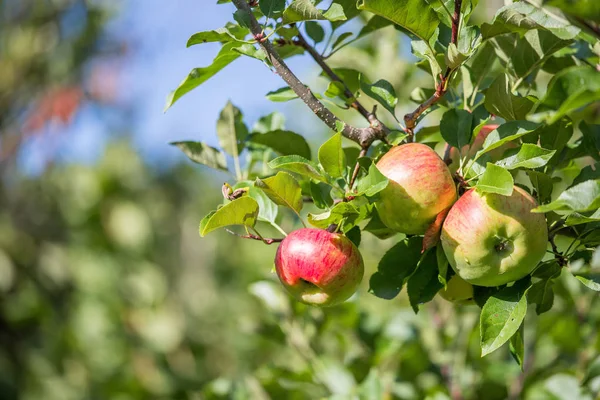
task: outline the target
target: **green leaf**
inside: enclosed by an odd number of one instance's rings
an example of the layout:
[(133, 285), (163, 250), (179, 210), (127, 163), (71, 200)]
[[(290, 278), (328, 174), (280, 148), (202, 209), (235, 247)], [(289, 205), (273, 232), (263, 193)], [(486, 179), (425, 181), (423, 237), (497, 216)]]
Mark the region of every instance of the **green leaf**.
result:
[(259, 60), (260, 61), (265, 61), (266, 57), (266, 54), (264, 50), (252, 44), (243, 44), (238, 47), (235, 47), (233, 50), (239, 53)]
[(425, 0), (358, 0), (357, 8), (367, 11), (388, 19), (425, 41), (429, 41), (435, 33), (440, 21), (436, 13)]
[(442, 73), (442, 69), (430, 45), (426, 42), (422, 40), (412, 40), (411, 45), (412, 53), (417, 57), (421, 59), (425, 59), (429, 62), (431, 77), (432, 75), (435, 84), (437, 84), (438, 77)]
[(209, 146), (202, 142), (186, 141), (182, 141), (178, 142), (172, 142), (170, 144), (179, 148), (188, 158), (194, 162), (208, 166), (212, 168), (227, 171), (227, 167), (225, 155), (222, 151), (213, 147)]
[(357, 192), (355, 196), (365, 195), (370, 197), (376, 194), (386, 188), (389, 182), (388, 178), (383, 175), (378, 169), (374, 162), (369, 168), (368, 174), (364, 177), (358, 180), (357, 187)]
[(393, 24), (391, 21), (385, 18), (376, 15), (369, 19), (369, 20), (365, 26), (361, 29), (356, 39), (359, 39), (365, 36), (378, 30), (386, 27)]
[[(595, 125), (587, 124), (584, 120), (578, 125), (583, 137), (583, 143), (587, 153), (597, 161), (600, 161), (600, 125)], [(596, 171), (600, 171), (599, 167)]]
[(354, 243), (356, 247), (360, 247), (359, 246), (361, 242), (361, 231), (359, 227), (358, 226), (354, 226), (354, 227), (347, 232), (346, 231), (346, 236)]
[(335, 178), (342, 178), (346, 171), (346, 159), (345, 154), (342, 148), (342, 137), (341, 133), (336, 133), (319, 148), (318, 157), (320, 163), (325, 171), (331, 176)]
[(250, 227), (254, 227), (258, 218), (259, 208), (258, 203), (252, 198), (248, 196), (243, 196), (210, 213), (201, 221), (199, 230), (200, 236), (204, 236), (210, 232), (219, 228), (232, 225), (242, 225)]
[(549, 12), (525, 2), (516, 2), (500, 9), (496, 14), (492, 24), (484, 23), (481, 28), (482, 34), (485, 39), (507, 33), (515, 32), (521, 35), (532, 29), (541, 29), (548, 30), (561, 39), (566, 40), (574, 39), (581, 30), (567, 21), (558, 18)]
[(557, 199), (550, 203), (545, 205), (542, 205), (532, 210), (532, 212), (544, 213), (550, 211), (564, 211), (569, 210), (581, 212), (590, 211), (594, 211), (600, 208), (600, 179), (583, 182), (574, 186), (561, 193)]
[(569, 261), (569, 271), (583, 284), (590, 289), (596, 291), (600, 291), (600, 246), (593, 251), (576, 252)]
[(505, 74), (501, 74), (485, 92), (485, 108), (491, 113), (500, 116), (508, 121), (517, 120), (524, 120), (526, 116), (533, 107), (533, 102), (527, 98), (514, 95), (511, 92), (509, 77)]
[[(575, 131), (572, 123), (566, 119), (564, 119), (552, 125), (548, 125), (539, 130), (539, 142), (542, 147), (556, 151), (555, 155), (552, 158), (549, 163), (550, 166), (557, 164), (560, 160), (560, 155)], [(538, 132), (532, 134), (535, 136)]]
[(406, 239), (398, 243), (388, 250), (379, 262), (377, 272), (372, 275), (370, 279), (370, 287), (369, 292), (380, 298), (391, 300), (397, 296), (405, 282), (410, 277), (417, 267), (418, 263), (421, 258), (422, 238), (414, 236)]
[(378, 238), (383, 240), (395, 235), (396, 233), (387, 227), (381, 220), (375, 209), (373, 209), (370, 220), (364, 228), (363, 230), (368, 232), (372, 234)]
[(284, 11), (286, 4), (285, 0), (260, 0), (259, 5), (260, 9), (264, 15), (268, 18), (276, 18)]
[(271, 91), (266, 94), (266, 98), (271, 101), (276, 102), (284, 102), (298, 98), (297, 94), (289, 87), (283, 87), (273, 91)]
[(165, 108), (165, 111), (184, 95), (186, 94), (211, 78), (221, 70), (240, 56), (240, 53), (233, 51), (235, 47), (239, 46), (239, 43), (225, 43), (213, 61), (211, 65), (201, 68), (194, 68), (181, 84), (168, 97)]
[(444, 113), (440, 122), (440, 132), (445, 141), (450, 145), (459, 149), (470, 143), (475, 122), (472, 114), (465, 110), (452, 108)]
[(325, 36), (325, 32), (323, 28), (318, 22), (312, 21), (307, 21), (305, 24), (305, 28), (306, 32), (310, 38), (314, 41), (315, 44), (319, 43), (323, 40)]
[(596, 0), (544, 0), (545, 5), (556, 7), (560, 9), (567, 14), (578, 17), (585, 20), (590, 20), (600, 24), (600, 3)]
[(254, 143), (257, 143), (269, 147), (281, 155), (287, 156), (296, 154), (307, 159), (311, 159), (311, 151), (309, 146), (304, 137), (291, 131), (281, 130), (276, 130), (260, 134), (255, 134), (251, 135), (249, 140)]
[[(211, 42), (220, 42), (224, 43), (229, 42), (237, 42), (235, 41), (243, 42), (243, 36), (240, 38), (231, 33), (229, 29), (225, 27), (209, 31), (199, 32), (193, 35), (189, 38), (187, 43), (187, 47), (190, 47), (194, 45), (206, 43)], [(237, 28), (244, 30), (242, 31), (248, 32), (247, 30), (240, 27)]]
[(553, 185), (552, 178), (546, 174), (540, 172), (534, 171), (526, 171), (527, 174), (537, 194), (538, 203), (543, 204), (550, 200), (551, 195), (553, 190)]
[(449, 263), (441, 245), (437, 245), (436, 248), (436, 259), (438, 270), (438, 279), (441, 284), (445, 289), (447, 286), (447, 280), (446, 278), (448, 273), (448, 269)]
[(508, 142), (519, 138), (537, 129), (541, 125), (528, 121), (510, 121), (501, 125), (493, 131), (489, 133), (484, 142), (482, 148), (482, 150), (477, 153), (477, 158), (486, 153), (494, 149), (499, 147)]
[(285, 118), (280, 112), (274, 112), (260, 118), (254, 125), (251, 132), (258, 133), (267, 133), (273, 131), (280, 130), (284, 130)]
[(256, 178), (255, 186), (259, 188), (276, 204), (288, 207), (298, 212), (303, 208), (303, 202), (301, 188), (299, 184), (294, 177), (287, 173), (283, 172), (278, 172), (276, 175), (268, 178)]
[(373, 84), (372, 85), (362, 73), (360, 76), (360, 88), (365, 94), (378, 102), (388, 111), (393, 115), (395, 115), (395, 108), (398, 102), (398, 99), (392, 84), (382, 78)]
[(552, 124), (561, 119), (561, 118), (586, 105), (595, 102), (600, 101), (600, 74), (593, 68), (586, 65), (568, 68), (556, 74), (550, 81), (545, 95), (536, 106), (542, 106), (545, 108), (549, 108), (554, 111), (541, 112), (532, 117), (532, 119), (545, 121), (548, 124)]
[(320, 172), (317, 164), (303, 157), (295, 155), (288, 156), (282, 156), (270, 161), (267, 165), (273, 169), (280, 169), (292, 172), (323, 182), (327, 182), (326, 177)]
[(434, 251), (428, 251), (419, 263), (415, 272), (410, 277), (407, 282), (407, 292), (411, 306), (416, 314), (419, 310), (419, 305), (431, 301), (443, 286), (438, 279), (438, 267), (436, 255)]
[(525, 294), (530, 285), (529, 279), (524, 279), (516, 282), (513, 286), (504, 288), (497, 293), (492, 295), (486, 302), (481, 311), (480, 326), (482, 357), (492, 352), (497, 349), (511, 338), (516, 333), (524, 319), (527, 309), (527, 300)]
[(342, 33), (337, 37), (332, 46), (332, 51), (334, 51), (338, 49), (339, 48), (343, 47), (342, 44), (344, 40), (353, 35), (352, 32), (345, 32), (343, 33)]
[(496, 164), (510, 170), (518, 168), (525, 168), (532, 169), (541, 167), (547, 164), (556, 151), (554, 150), (548, 150), (532, 144), (526, 143), (519, 148), (519, 150), (517, 154), (507, 157), (497, 162)]
[(333, 224), (340, 224), (343, 222), (342, 232), (346, 232), (348, 231), (361, 221), (364, 216), (354, 204), (353, 202), (341, 202), (337, 204), (330, 210), (320, 214), (316, 214), (308, 213), (308, 222), (315, 227), (324, 229)]
[(445, 55), (445, 60), (446, 64), (449, 68), (454, 69), (458, 68), (468, 57), (468, 55), (461, 53), (458, 48), (454, 43), (450, 43), (448, 47), (447, 51)]
[(509, 345), (510, 353), (521, 368), (521, 371), (524, 371), (524, 364), (523, 366), (524, 358), (524, 351), (525, 353), (524, 344), (524, 320), (520, 326), (518, 330), (514, 333), (510, 340)]
[(587, 216), (577, 213), (570, 214), (565, 221), (565, 225), (570, 226), (578, 225), (583, 224), (600, 221), (600, 208), (593, 213), (591, 215)]
[(314, 203), (317, 208), (323, 209), (327, 209), (333, 205), (333, 200), (331, 196), (331, 186), (321, 182), (316, 183), (311, 180), (309, 183), (310, 187), (310, 193)]
[(526, 32), (522, 40), (518, 40), (515, 49), (509, 54), (512, 64), (512, 66), (518, 78), (524, 78), (531, 74), (534, 70), (540, 66), (557, 51), (570, 45), (573, 41), (569, 40), (562, 40), (548, 31), (536, 29)]
[(325, 11), (326, 10), (317, 9), (314, 4), (314, 1), (310, 0), (295, 0), (283, 11), (283, 24), (288, 24), (296, 22), (311, 20), (319, 20), (340, 21), (347, 20), (341, 5), (336, 3), (332, 3), (329, 9)]
[(217, 135), (221, 146), (225, 152), (233, 156), (239, 155), (244, 148), (244, 142), (248, 134), (248, 129), (243, 120), (243, 116), (240, 110), (229, 101), (228, 102), (221, 112), (219, 119), (217, 122)]
[[(271, 223), (275, 223), (278, 213), (278, 208), (276, 204), (267, 196), (265, 192), (260, 189), (253, 186), (249, 186), (248, 195), (254, 199), (257, 203), (259, 207), (258, 220)], [(246, 184), (251, 184), (250, 182), (246, 182)]]
[(506, 196), (510, 196), (512, 194), (514, 186), (514, 181), (511, 173), (504, 168), (491, 163), (487, 163), (486, 170), (477, 183), (476, 188), (478, 191), (488, 193), (495, 193)]

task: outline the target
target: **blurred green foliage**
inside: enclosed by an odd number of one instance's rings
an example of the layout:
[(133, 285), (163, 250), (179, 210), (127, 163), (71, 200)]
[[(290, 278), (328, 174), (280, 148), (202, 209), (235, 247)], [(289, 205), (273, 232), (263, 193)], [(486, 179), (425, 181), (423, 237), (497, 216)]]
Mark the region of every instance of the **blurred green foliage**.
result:
[[(368, 294), (366, 281), (354, 300), (330, 309), (315, 309), (291, 301), (272, 272), (275, 246), (239, 239), (220, 230), (200, 240), (197, 230), (198, 219), (218, 201), (218, 184), (187, 165), (159, 173), (148, 168), (125, 142), (112, 144), (96, 166), (66, 165), (53, 167), (37, 178), (15, 176), (3, 182), (0, 199), (0, 398), (7, 399), (282, 399), (349, 398), (372, 399), (444, 399), (450, 394), (467, 399), (519, 398), (522, 387), (525, 399), (593, 399), (600, 388), (598, 365), (600, 314), (598, 296), (566, 273), (555, 283), (555, 307), (539, 317), (530, 309), (525, 334), (527, 375), (523, 375), (505, 348), (480, 359), (477, 306), (456, 306), (437, 298), (415, 316), (404, 293), (391, 302)], [(378, 259), (398, 238), (380, 241), (365, 232), (361, 246), (368, 274), (374, 272)], [(291, 229), (294, 220), (283, 220), (283, 227)]]

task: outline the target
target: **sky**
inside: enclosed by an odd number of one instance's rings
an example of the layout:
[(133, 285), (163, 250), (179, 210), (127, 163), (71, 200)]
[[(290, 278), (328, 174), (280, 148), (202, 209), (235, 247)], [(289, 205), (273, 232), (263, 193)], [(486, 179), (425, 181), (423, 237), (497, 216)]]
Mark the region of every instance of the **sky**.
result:
[[(247, 125), (251, 126), (261, 116), (277, 110), (286, 114), (287, 127), (301, 134), (307, 134), (315, 129), (318, 119), (297, 101), (290, 103), (273, 103), (265, 98), (266, 93), (284, 86), (284, 82), (261, 62), (247, 57), (241, 57), (208, 81), (182, 98), (166, 112), (162, 111), (167, 97), (193, 68), (210, 65), (219, 48), (219, 44), (209, 43), (186, 48), (187, 39), (196, 32), (219, 28), (232, 19), (233, 4), (218, 5), (212, 0), (127, 0), (119, 3), (120, 12), (106, 27), (106, 35), (126, 39), (130, 49), (119, 75), (118, 103), (127, 114), (128, 126), (133, 120), (132, 131), (135, 148), (153, 164), (167, 165), (180, 160), (185, 156), (167, 143), (179, 140), (197, 140), (216, 145), (215, 127), (219, 112), (229, 100), (242, 109)], [(23, 169), (33, 174), (41, 172), (45, 164), (50, 139), (59, 159), (69, 162), (93, 162), (102, 154), (107, 138), (122, 135), (122, 118), (95, 105), (88, 105), (79, 111), (71, 125), (59, 135), (43, 135), (29, 142), (22, 150), (20, 159)], [(287, 62), (302, 80), (309, 81), (317, 75), (317, 68), (308, 57), (294, 57)]]

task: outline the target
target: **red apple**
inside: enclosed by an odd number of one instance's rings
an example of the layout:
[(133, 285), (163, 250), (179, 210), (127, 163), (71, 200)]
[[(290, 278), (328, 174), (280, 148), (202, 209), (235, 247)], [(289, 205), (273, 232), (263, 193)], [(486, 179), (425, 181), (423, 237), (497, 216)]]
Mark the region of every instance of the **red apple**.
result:
[(456, 201), (457, 193), (450, 171), (444, 162), (434, 150), (424, 144), (410, 143), (394, 147), (379, 160), (376, 168), (390, 180), (388, 185), (379, 195), (379, 199), (376, 203), (378, 213), (383, 223), (390, 229), (407, 234), (423, 234), (439, 213), (449, 207)]
[(276, 271), (281, 282), (291, 295), (299, 301), (312, 305), (323, 306), (331, 306), (344, 302), (355, 292), (362, 279), (364, 272), (364, 266), (361, 254), (356, 246), (344, 235), (320, 229), (304, 228), (290, 233), (279, 245), (275, 259)]
[(531, 210), (537, 206), (535, 199), (522, 189), (515, 186), (511, 196), (479, 192), (473, 189), (466, 192), (454, 205), (450, 210), (442, 228), (441, 241), (445, 253), (451, 265), (457, 274), (466, 281), (475, 285), (492, 287), (515, 281), (524, 277), (533, 271), (546, 252), (548, 237), (546, 221), (543, 214), (531, 213)]

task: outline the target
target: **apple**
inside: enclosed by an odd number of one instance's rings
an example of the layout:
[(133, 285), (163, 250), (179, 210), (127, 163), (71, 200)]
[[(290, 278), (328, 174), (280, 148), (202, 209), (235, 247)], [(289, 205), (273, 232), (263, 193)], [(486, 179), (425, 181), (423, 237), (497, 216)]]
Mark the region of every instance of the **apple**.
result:
[(326, 230), (309, 228), (303, 228), (290, 233), (279, 245), (275, 259), (276, 272), (281, 282), (290, 294), (297, 300), (307, 304), (319, 306), (331, 306), (344, 302), (355, 292), (363, 277), (364, 271), (363, 259), (357, 247), (345, 236), (339, 233), (332, 233)]
[(451, 266), (460, 277), (471, 284), (490, 287), (497, 286), (518, 280), (530, 274), (543, 257), (547, 249), (548, 233), (544, 215), (530, 212), (537, 206), (535, 199), (516, 185), (511, 196), (488, 193), (481, 193), (473, 189), (466, 192), (451, 208), (442, 226), (441, 239), (442, 246)]
[(435, 151), (426, 145), (417, 143), (411, 143), (394, 147), (380, 159), (376, 165), (380, 172), (389, 179), (389, 185), (379, 193), (379, 198), (375, 204), (381, 220), (387, 227), (395, 231), (407, 234), (423, 234), (439, 213), (448, 208), (456, 201), (457, 195), (456, 187), (448, 167)]
[(442, 288), (439, 292), (440, 296), (446, 300), (458, 304), (472, 304), (473, 300), (474, 292), (473, 285), (467, 282), (457, 275), (453, 275), (447, 283), (447, 288)]

